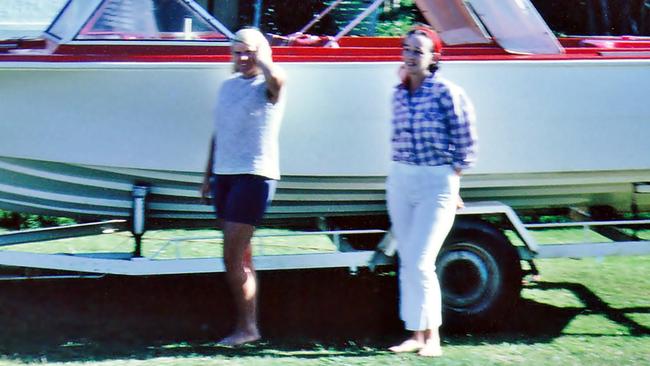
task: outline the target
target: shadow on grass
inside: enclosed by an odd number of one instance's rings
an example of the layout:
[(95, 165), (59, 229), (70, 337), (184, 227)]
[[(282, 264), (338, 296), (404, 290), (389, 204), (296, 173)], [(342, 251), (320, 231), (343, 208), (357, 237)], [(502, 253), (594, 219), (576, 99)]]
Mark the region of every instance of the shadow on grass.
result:
[[(44, 359), (61, 362), (194, 356), (240, 357), (244, 356), (269, 357), (317, 358), (334, 354), (338, 357), (369, 356), (384, 353), (385, 347), (404, 336), (398, 316), (396, 278), (386, 275), (379, 276), (363, 272), (351, 277), (346, 270), (306, 270), (290, 272), (260, 272), (260, 322), (265, 341), (252, 346), (233, 349), (218, 347), (215, 341), (226, 335), (232, 324), (232, 306), (222, 275), (129, 277), (109, 276), (99, 279), (21, 281), (17, 282), (0, 282), (0, 356), (26, 362)], [(614, 309), (586, 287), (573, 283), (538, 283), (538, 289), (568, 289), (582, 300), (586, 307), (559, 307), (523, 299), (513, 316), (488, 333), (475, 333), (470, 337), (456, 333), (446, 333), (452, 344), (495, 343), (506, 341), (521, 343), (547, 342), (559, 336), (571, 320), (581, 314), (602, 313), (612, 320), (627, 327), (632, 335), (649, 335), (650, 330), (627, 316), (628, 312), (649, 313), (649, 308)]]
[(305, 348), (311, 351), (298, 357), (319, 357), (319, 345), (311, 340), (325, 339), (344, 355), (365, 355), (373, 352), (359, 347), (348, 347), (351, 340), (364, 340), (378, 334), (391, 334), (399, 331), (400, 324), (397, 320), (394, 277), (363, 273), (351, 277), (346, 269), (259, 273), (260, 320), (263, 336), (275, 344), (261, 343), (251, 348), (231, 349), (219, 347), (214, 343), (225, 336), (232, 327), (232, 304), (222, 274), (203, 275), (132, 277), (109, 276), (99, 279), (72, 279), (12, 281), (0, 281), (0, 355), (22, 361), (41, 360), (44, 356), (50, 361), (100, 360), (125, 358), (144, 359), (154, 357), (184, 355), (263, 355), (283, 354), (282, 344), (292, 344), (286, 351)]
[(543, 283), (538, 283), (536, 287), (543, 290), (560, 289), (565, 289), (571, 291), (575, 296), (581, 300), (585, 307), (579, 309), (581, 314), (600, 314), (605, 316), (610, 320), (626, 327), (632, 336), (650, 335), (650, 328), (638, 323), (629, 317), (628, 314), (633, 313), (650, 313), (650, 307), (614, 308), (609, 305), (588, 288), (582, 284), (565, 282), (557, 283)]
[(525, 299), (521, 299), (516, 307), (512, 316), (500, 324), (487, 327), (484, 331), (474, 330), (471, 335), (460, 333), (456, 330), (448, 330), (444, 333), (450, 337), (452, 343), (461, 344), (475, 344), (507, 342), (525, 344), (531, 344), (550, 341), (561, 336), (571, 321), (580, 315), (601, 315), (627, 329), (630, 334), (589, 334), (581, 333), (580, 336), (591, 336), (595, 337), (610, 336), (627, 337), (650, 336), (650, 328), (641, 324), (631, 318), (627, 314), (650, 314), (650, 307), (614, 308), (601, 299), (598, 295), (582, 284), (567, 282), (540, 282), (527, 287), (531, 289), (548, 290), (567, 290), (573, 293), (585, 306), (579, 306), (561, 307)]

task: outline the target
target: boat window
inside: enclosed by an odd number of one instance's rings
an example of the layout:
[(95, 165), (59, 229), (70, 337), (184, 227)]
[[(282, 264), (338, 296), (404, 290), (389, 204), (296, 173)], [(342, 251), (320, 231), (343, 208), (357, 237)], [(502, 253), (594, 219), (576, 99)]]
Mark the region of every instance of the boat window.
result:
[(67, 35), (76, 31), (78, 22), (77, 18), (83, 18), (89, 9), (88, 3), (68, 1), (45, 32), (59, 40), (65, 39)]
[(75, 38), (77, 40), (197, 40), (202, 41), (226, 40), (229, 38), (213, 24), (214, 19), (208, 19), (206, 14), (198, 13), (196, 8), (189, 5), (187, 1), (175, 0), (140, 0), (136, 1), (124, 0), (105, 0), (100, 4), (81, 29)]

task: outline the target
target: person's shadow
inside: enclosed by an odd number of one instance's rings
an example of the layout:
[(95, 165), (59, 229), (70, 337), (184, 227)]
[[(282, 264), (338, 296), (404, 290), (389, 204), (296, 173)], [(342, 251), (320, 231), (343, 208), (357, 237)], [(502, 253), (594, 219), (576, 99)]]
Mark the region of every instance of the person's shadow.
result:
[[(232, 324), (232, 306), (223, 275), (155, 276), (141, 277), (108, 276), (98, 279), (71, 279), (12, 281), (0, 281), (0, 353), (3, 357), (27, 362), (46, 358), (50, 361), (107, 360), (127, 357), (141, 359), (189, 354), (230, 356), (235, 357), (244, 355), (269, 356), (298, 349), (317, 349), (297, 356), (308, 358), (322, 357), (315, 344), (338, 349), (337, 355), (368, 356), (383, 352), (385, 347), (404, 336), (397, 308), (397, 280), (389, 273), (378, 275), (362, 271), (353, 277), (344, 269), (259, 272), (260, 294), (260, 324), (265, 340), (251, 347), (232, 349), (219, 347), (215, 342), (229, 331)], [(466, 338), (443, 327), (443, 332), (451, 344), (471, 344), (473, 338), (477, 342), (500, 342), (531, 343), (548, 342), (561, 335), (567, 324), (579, 314), (601, 314), (628, 328), (631, 335), (650, 335), (650, 329), (629, 317), (628, 313), (650, 313), (650, 307), (613, 308), (584, 286), (568, 282), (556, 283), (542, 282), (535, 285), (540, 290), (568, 289), (583, 302), (584, 307), (559, 307), (522, 299), (507, 322), (502, 322), (475, 337)]]

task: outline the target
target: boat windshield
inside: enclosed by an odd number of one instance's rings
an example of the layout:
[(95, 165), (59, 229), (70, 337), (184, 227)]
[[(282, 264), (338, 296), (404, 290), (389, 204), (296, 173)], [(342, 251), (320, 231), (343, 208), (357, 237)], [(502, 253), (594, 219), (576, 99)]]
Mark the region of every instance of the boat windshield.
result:
[(449, 45), (460, 44), (487, 43), (492, 39), (507, 51), (512, 53), (529, 54), (556, 54), (564, 52), (562, 48), (552, 32), (529, 0), (416, 0), (417, 5), (427, 20), (439, 33), (444, 42)]
[(80, 41), (141, 40), (150, 41), (154, 40), (171, 41), (175, 40), (188, 41), (227, 41), (232, 35), (229, 30), (193, 1), (185, 0), (105, 0), (101, 1), (81, 0), (70, 0), (46, 32), (61, 41)]

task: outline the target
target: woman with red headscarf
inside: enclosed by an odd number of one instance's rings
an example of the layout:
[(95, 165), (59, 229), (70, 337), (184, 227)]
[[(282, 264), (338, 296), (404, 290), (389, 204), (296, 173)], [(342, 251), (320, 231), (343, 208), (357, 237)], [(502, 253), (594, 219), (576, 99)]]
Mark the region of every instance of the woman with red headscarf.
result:
[(392, 162), (387, 181), (387, 204), (399, 255), (400, 315), (405, 324), (405, 328), (413, 332), (412, 337), (389, 349), (394, 352), (417, 352), (423, 356), (435, 357), (442, 354), (438, 329), (442, 323), (442, 303), (440, 286), (435, 271), (436, 257), (453, 224), (457, 206), (462, 205), (459, 194), (461, 172), (471, 166), (475, 160), (476, 139), (473, 106), (462, 89), (439, 76), (437, 70), (443, 44), (434, 30), (420, 25), (407, 33), (403, 40), (403, 64), (400, 69), (401, 84), (397, 86), (393, 98), (392, 137)]

